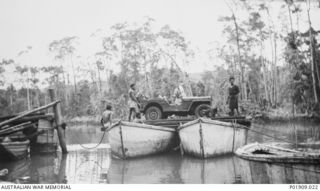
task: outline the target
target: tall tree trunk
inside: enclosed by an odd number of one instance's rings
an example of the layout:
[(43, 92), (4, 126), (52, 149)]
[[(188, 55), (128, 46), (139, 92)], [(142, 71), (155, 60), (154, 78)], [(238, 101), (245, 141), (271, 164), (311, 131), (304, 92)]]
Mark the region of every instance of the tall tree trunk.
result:
[(28, 67), (27, 76), (27, 107), (29, 111), (31, 109), (30, 98), (30, 89), (29, 74), (29, 69)]
[(262, 54), (260, 59), (263, 67), (263, 75), (264, 89), (265, 93), (263, 94), (265, 94), (265, 98), (268, 103), (269, 101), (268, 91), (267, 82), (267, 74), (266, 65), (264, 59), (262, 58)]
[(102, 84), (101, 80), (100, 71), (98, 64), (96, 64), (97, 66), (98, 77), (99, 83), (99, 90), (101, 96), (102, 94)]
[(10, 90), (9, 94), (10, 92), (10, 104), (11, 110), (14, 114), (13, 100), (13, 86), (12, 84), (8, 87), (10, 87), (9, 91)]
[(289, 17), (291, 31), (293, 34), (293, 29), (292, 18), (290, 6), (290, 5), (287, 1), (287, 5)]
[(65, 104), (68, 108), (69, 104), (69, 88), (67, 86), (67, 82), (66, 78), (65, 74), (66, 75), (63, 67), (61, 63), (60, 64), (61, 69), (62, 67), (62, 71), (63, 85), (64, 89), (63, 94), (65, 102)]
[(274, 91), (275, 96), (274, 94), (275, 98), (275, 106), (277, 106), (278, 98), (278, 78), (279, 80), (278, 76), (277, 63), (277, 37), (275, 33), (274, 36), (274, 68), (275, 66), (274, 71), (274, 75), (275, 73), (274, 79), (275, 77), (274, 81), (275, 93)]
[(313, 89), (314, 95), (314, 99), (317, 104), (319, 102), (318, 98), (319, 99), (317, 91), (317, 83), (315, 74), (316, 74), (315, 68), (314, 51), (314, 38), (312, 32), (312, 26), (310, 16), (310, 1), (306, 0), (307, 5), (308, 9), (307, 7), (308, 22), (309, 26), (309, 31), (310, 47), (309, 45), (310, 51), (310, 56), (312, 75)]
[(241, 80), (240, 84), (241, 94), (241, 99), (247, 99), (244, 97), (245, 95), (246, 90), (247, 92), (244, 80), (244, 67), (242, 65), (241, 55), (240, 48), (240, 38), (239, 29), (235, 15), (232, 9), (231, 8), (232, 13), (232, 17), (236, 31), (236, 41), (237, 45), (238, 61), (241, 73)]
[(77, 93), (77, 89), (76, 78), (75, 72), (74, 65), (72, 57), (72, 54), (71, 57), (71, 62), (73, 74), (74, 84), (75, 95)]

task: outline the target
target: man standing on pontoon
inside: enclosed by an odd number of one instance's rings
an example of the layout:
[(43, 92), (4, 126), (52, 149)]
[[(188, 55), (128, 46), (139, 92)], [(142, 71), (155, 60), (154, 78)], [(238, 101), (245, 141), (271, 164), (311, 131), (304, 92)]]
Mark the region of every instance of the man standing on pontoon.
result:
[(131, 84), (130, 86), (129, 95), (129, 99), (128, 103), (129, 107), (129, 116), (128, 121), (134, 120), (137, 114), (138, 112), (139, 114), (139, 104), (138, 100), (136, 96), (136, 91), (135, 84)]
[(239, 87), (234, 84), (235, 79), (232, 75), (229, 80), (230, 82), (230, 87), (228, 89), (228, 95), (229, 95), (227, 100), (227, 104), (229, 104), (230, 113), (229, 114), (230, 116), (234, 116), (234, 110), (238, 111), (237, 112), (237, 115), (239, 115), (238, 104), (238, 97), (239, 91), (240, 93)]

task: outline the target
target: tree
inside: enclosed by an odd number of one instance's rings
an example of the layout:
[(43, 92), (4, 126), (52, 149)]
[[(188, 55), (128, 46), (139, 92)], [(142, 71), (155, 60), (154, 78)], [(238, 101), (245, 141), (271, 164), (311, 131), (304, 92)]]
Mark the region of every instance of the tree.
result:
[(29, 110), (31, 109), (30, 96), (29, 78), (29, 72), (30, 68), (27, 66), (22, 66), (24, 67), (19, 66), (15, 66), (17, 67), (15, 68), (17, 73), (18, 73), (22, 76), (24, 76), (26, 74), (28, 75), (25, 77), (21, 77), (23, 78), (19, 81), (24, 85), (22, 86), (26, 86), (26, 90), (27, 94), (26, 93), (27, 105), (27, 109)]
[(4, 80), (5, 82), (4, 78), (3, 73), (5, 73), (6, 69), (5, 71), (5, 66), (9, 65), (14, 63), (14, 60), (10, 59), (2, 59), (2, 61), (0, 63), (0, 86), (3, 86), (4, 84)]
[[(76, 51), (76, 48), (78, 37), (74, 36), (70, 37), (66, 37), (62, 39), (58, 40), (55, 40), (49, 44), (49, 51), (53, 53), (54, 54), (54, 58), (55, 60), (60, 62), (60, 63), (64, 62), (68, 59), (69, 59), (69, 63), (71, 63), (71, 67), (73, 74), (74, 91), (77, 92), (77, 82), (76, 77), (75, 68), (73, 60), (73, 57)], [(62, 66), (62, 64), (59, 65)]]
[[(315, 59), (315, 54), (316, 56), (315, 49), (315, 40), (313, 36), (313, 30), (310, 17), (310, 0), (306, 0), (307, 8), (308, 21), (309, 29), (309, 42), (310, 58), (312, 77), (313, 83), (313, 87), (315, 103), (318, 104), (320, 96), (319, 96), (317, 88), (317, 84), (320, 85), (320, 71), (318, 67), (318, 64), (316, 64)], [(318, 79), (318, 84), (317, 82)]]

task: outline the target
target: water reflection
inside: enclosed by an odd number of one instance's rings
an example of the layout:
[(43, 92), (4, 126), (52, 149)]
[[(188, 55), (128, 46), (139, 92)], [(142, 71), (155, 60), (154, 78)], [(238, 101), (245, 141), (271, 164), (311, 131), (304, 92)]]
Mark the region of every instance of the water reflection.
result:
[[(99, 127), (81, 126), (68, 127), (66, 134), (69, 153), (62, 156), (60, 152), (54, 155), (37, 155), (25, 160), (8, 163), (0, 163), (0, 169), (7, 168), (10, 173), (0, 180), (21, 183), (114, 183), (118, 184), (131, 183), (194, 183), (198, 184), (221, 183), (286, 183), (290, 184), (297, 183), (320, 183), (320, 165), (296, 165), (263, 163), (244, 160), (232, 155), (204, 160), (180, 155), (180, 153), (168, 153), (136, 159), (124, 160), (112, 158), (107, 144), (102, 144), (96, 149), (84, 149), (79, 143), (84, 144), (88, 147), (93, 147), (99, 142), (102, 135)], [(295, 123), (296, 124), (288, 123), (270, 122), (272, 123), (253, 124), (254, 129), (274, 136), (292, 141), (298, 140), (299, 142), (312, 141), (319, 141), (319, 128), (317, 124), (307, 122)], [(278, 140), (250, 132), (248, 142), (263, 142), (276, 141)], [(106, 138), (103, 143), (107, 142)]]
[(204, 160), (193, 158), (186, 157), (182, 160), (182, 164), (180, 170), (180, 175), (184, 183), (202, 184), (217, 183), (234, 183), (237, 176), (235, 168), (234, 156), (226, 156), (224, 157), (220, 157)]
[(316, 166), (310, 165), (288, 164), (274, 164), (248, 161), (241, 159), (237, 158), (237, 162), (239, 169), (241, 180), (241, 182), (245, 183), (256, 184), (319, 184), (320, 180), (320, 165)]
[(110, 153), (109, 149), (105, 148), (106, 149), (99, 149), (91, 151), (86, 150), (82, 150), (74, 152), (68, 154), (66, 163), (66, 167), (67, 177), (68, 183), (108, 183), (107, 176), (110, 163)]
[(29, 177), (29, 171), (31, 160), (27, 159), (26, 160), (22, 160), (8, 163), (0, 163), (0, 169), (4, 169), (4, 168), (8, 169), (9, 173), (6, 176), (2, 177), (1, 178), (2, 181), (15, 182), (17, 181), (17, 178), (22, 177)]
[(296, 121), (282, 122), (276, 121), (274, 122), (271, 121), (267, 122), (252, 123), (252, 129), (256, 131), (264, 133), (272, 136), (276, 138), (266, 136), (250, 131), (248, 138), (248, 142), (269, 142), (282, 140), (286, 140), (292, 142), (313, 142), (320, 141), (320, 134), (319, 123), (314, 122), (310, 121)]
[(1, 168), (7, 167), (10, 173), (1, 180), (6, 181), (20, 183), (53, 184), (57, 183), (61, 184), (66, 183), (108, 183), (107, 179), (107, 175), (110, 162), (110, 156), (109, 149), (104, 148), (102, 149), (98, 149), (91, 151), (85, 150), (71, 151), (66, 155), (62, 155), (61, 153), (50, 155), (40, 155), (32, 156), (30, 160), (24, 160), (3, 165)]
[(156, 183), (182, 183), (179, 173), (181, 162), (181, 156), (177, 153), (168, 153), (168, 155), (156, 155), (142, 158), (138, 159), (125, 160), (117, 159), (112, 159), (108, 175), (110, 183), (120, 184), (133, 183), (151, 183), (149, 184)]

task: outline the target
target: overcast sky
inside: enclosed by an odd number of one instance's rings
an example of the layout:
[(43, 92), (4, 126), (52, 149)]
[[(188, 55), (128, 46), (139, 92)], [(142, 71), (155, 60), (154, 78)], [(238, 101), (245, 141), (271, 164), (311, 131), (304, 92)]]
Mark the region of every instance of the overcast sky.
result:
[[(230, 15), (230, 12), (223, 0), (0, 0), (0, 59), (6, 58), (7, 59), (12, 58), (24, 63), (30, 63), (36, 66), (43, 66), (53, 63), (52, 57), (49, 53), (48, 48), (48, 44), (54, 40), (69, 36), (76, 36), (80, 37), (80, 55), (85, 57), (96, 51), (99, 47), (90, 36), (95, 31), (100, 28), (105, 29), (116, 23), (125, 21), (132, 22), (140, 21), (147, 16), (155, 19), (157, 25), (162, 26), (168, 24), (173, 28), (182, 32), (185, 37), (192, 42), (192, 44), (198, 51), (202, 63), (193, 64), (188, 68), (189, 72), (200, 72), (206, 69), (211, 69), (212, 64), (206, 60), (205, 54), (213, 42), (220, 41), (222, 32), (223, 24), (218, 21), (218, 17)], [(34, 47), (27, 55), (17, 58), (17, 54), (21, 51), (26, 49), (27, 45)], [(319, 29), (320, 24), (318, 19), (320, 15), (313, 13), (313, 25)]]
[[(226, 15), (227, 10), (223, 1), (203, 0), (199, 1), (195, 0), (92, 0), (88, 1), (80, 0), (33, 0), (29, 1), (23, 0), (0, 0), (0, 58), (14, 58), (22, 50), (31, 45), (33, 48), (28, 57), (35, 65), (45, 62), (53, 62), (48, 51), (48, 44), (53, 40), (75, 35), (81, 38), (82, 47), (87, 47), (88, 52), (91, 52), (89, 41), (91, 41), (90, 36), (94, 31), (100, 28), (107, 28), (116, 23), (126, 21), (130, 22), (141, 21), (146, 15), (155, 19), (157, 25), (162, 26), (168, 24), (173, 28), (182, 32), (193, 44), (201, 49), (205, 49), (209, 43), (218, 39), (221, 34), (222, 23), (217, 21), (218, 17), (222, 15)], [(197, 66), (197, 70), (203, 70)]]

